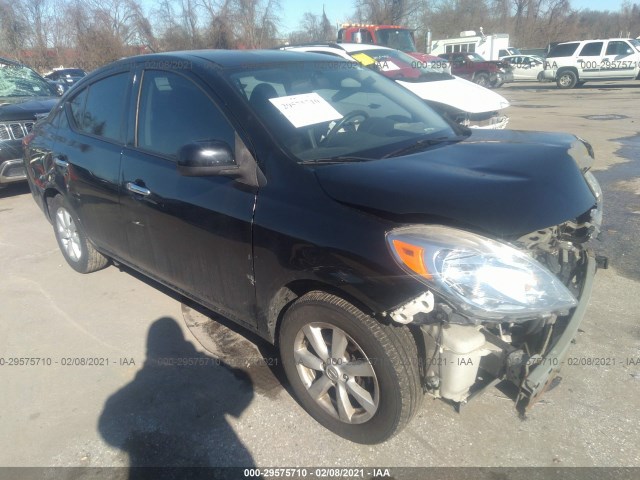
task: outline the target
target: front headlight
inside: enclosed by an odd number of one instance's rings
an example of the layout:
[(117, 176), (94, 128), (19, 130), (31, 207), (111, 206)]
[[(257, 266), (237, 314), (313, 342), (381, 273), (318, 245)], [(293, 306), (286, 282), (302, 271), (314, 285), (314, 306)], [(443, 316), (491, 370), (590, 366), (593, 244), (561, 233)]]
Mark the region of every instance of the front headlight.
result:
[(420, 226), (398, 228), (387, 234), (387, 241), (394, 258), (403, 269), (427, 285), (434, 293), (438, 293), (463, 315), (475, 319), (489, 321), (523, 321), (554, 313), (564, 312), (577, 305), (577, 300), (561, 281), (534, 259), (511, 246), (476, 234), (443, 226)]

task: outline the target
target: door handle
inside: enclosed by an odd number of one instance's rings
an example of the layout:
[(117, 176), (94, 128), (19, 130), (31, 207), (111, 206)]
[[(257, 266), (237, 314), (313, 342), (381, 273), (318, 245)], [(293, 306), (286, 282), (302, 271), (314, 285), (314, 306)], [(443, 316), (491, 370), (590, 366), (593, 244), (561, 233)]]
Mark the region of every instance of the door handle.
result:
[(128, 190), (133, 193), (144, 196), (147, 196), (151, 194), (151, 191), (145, 187), (143, 187), (132, 182), (127, 182), (126, 185), (127, 190)]
[(58, 156), (54, 158), (54, 163), (58, 166), (62, 168), (67, 168), (69, 164), (63, 157)]

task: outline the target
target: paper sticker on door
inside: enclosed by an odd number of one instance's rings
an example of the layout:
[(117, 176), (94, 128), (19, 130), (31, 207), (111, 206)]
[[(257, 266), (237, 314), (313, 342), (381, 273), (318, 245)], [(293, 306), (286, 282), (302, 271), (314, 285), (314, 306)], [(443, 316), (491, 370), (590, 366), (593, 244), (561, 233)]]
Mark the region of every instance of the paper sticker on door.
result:
[(336, 110), (325, 100), (321, 96), (315, 93), (302, 94), (269, 99), (272, 104), (297, 128), (329, 121), (341, 119), (342, 115)]

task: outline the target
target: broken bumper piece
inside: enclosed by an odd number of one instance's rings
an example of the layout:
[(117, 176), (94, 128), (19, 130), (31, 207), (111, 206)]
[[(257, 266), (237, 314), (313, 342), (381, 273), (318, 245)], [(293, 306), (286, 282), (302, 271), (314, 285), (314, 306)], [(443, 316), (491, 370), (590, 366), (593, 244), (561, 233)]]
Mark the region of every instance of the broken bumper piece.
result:
[(519, 389), (515, 398), (517, 410), (522, 414), (539, 399), (544, 392), (553, 386), (572, 342), (584, 317), (591, 293), (597, 260), (590, 254), (586, 254), (582, 270), (584, 280), (579, 296), (579, 302), (571, 315), (559, 318), (537, 334), (542, 340), (547, 334), (549, 339), (545, 355), (529, 355), (523, 348), (515, 346), (494, 334), (482, 325), (461, 325), (446, 323), (436, 323), (420, 325), (425, 342), (424, 375), (425, 390), (435, 396), (453, 402), (458, 408), (485, 389), (503, 380), (511, 381)]
[(547, 354), (535, 362), (535, 364), (524, 378), (521, 384), (516, 404), (518, 410), (522, 413), (536, 402), (546, 390), (551, 387), (567, 355), (569, 348), (577, 333), (579, 326), (583, 320), (591, 293), (596, 266), (596, 259), (587, 254), (586, 259), (585, 273), (586, 277), (580, 296), (579, 302), (564, 331), (552, 346)]

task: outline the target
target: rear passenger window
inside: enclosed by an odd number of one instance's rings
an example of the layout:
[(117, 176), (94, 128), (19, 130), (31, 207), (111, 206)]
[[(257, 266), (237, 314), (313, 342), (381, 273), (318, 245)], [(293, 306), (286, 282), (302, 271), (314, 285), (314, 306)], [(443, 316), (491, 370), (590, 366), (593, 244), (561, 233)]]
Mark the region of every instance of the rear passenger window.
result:
[(82, 132), (121, 142), (122, 138), (124, 113), (129, 73), (123, 72), (100, 80), (92, 84), (71, 100), (70, 106), (75, 127)]
[(603, 42), (591, 42), (586, 44), (582, 49), (579, 55), (582, 56), (600, 56), (602, 51)]
[(175, 159), (180, 148), (190, 143), (209, 140), (225, 141), (233, 151), (235, 135), (233, 128), (211, 99), (195, 84), (187, 78), (172, 72), (148, 70), (144, 72), (140, 99), (137, 138), (137, 147)]
[(547, 57), (549, 58), (562, 57), (568, 57), (573, 55), (576, 51), (580, 43), (568, 43), (566, 44), (561, 44), (556, 46), (552, 48)]

